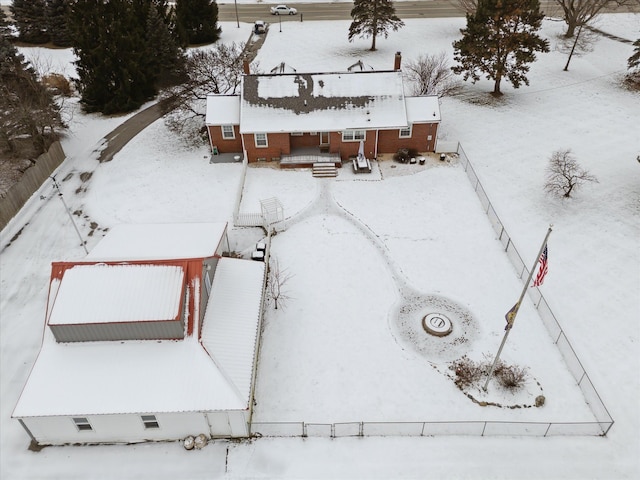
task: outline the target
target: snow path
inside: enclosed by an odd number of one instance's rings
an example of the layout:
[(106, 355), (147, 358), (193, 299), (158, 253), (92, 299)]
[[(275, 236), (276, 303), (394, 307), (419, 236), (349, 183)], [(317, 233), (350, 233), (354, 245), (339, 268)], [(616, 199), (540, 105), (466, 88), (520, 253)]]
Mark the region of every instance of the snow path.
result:
[[(390, 274), (397, 292), (398, 299), (392, 306), (388, 314), (389, 329), (396, 341), (402, 344), (408, 344), (433, 364), (433, 362), (451, 361), (467, 352), (471, 343), (478, 337), (479, 333), (477, 322), (471, 312), (451, 299), (438, 295), (421, 292), (412, 287), (406, 275), (394, 260), (387, 246), (367, 223), (363, 221), (337, 201), (330, 190), (336, 179), (318, 178), (315, 198), (311, 202), (304, 210), (292, 216), (288, 221), (289, 227), (315, 216), (336, 216), (345, 220), (355, 227), (372, 243)], [(436, 337), (424, 334), (420, 320), (425, 314), (437, 312), (444, 315), (457, 325), (456, 334), (444, 337)]]
[(316, 196), (306, 208), (289, 218), (287, 222), (289, 227), (315, 216), (336, 216), (346, 220), (360, 231), (366, 237), (370, 240), (380, 254), (392, 277), (399, 295), (404, 301), (421, 294), (410, 286), (408, 279), (400, 267), (395, 263), (387, 246), (373, 230), (364, 222), (336, 201), (331, 191), (331, 185), (336, 180), (329, 178), (318, 178)]

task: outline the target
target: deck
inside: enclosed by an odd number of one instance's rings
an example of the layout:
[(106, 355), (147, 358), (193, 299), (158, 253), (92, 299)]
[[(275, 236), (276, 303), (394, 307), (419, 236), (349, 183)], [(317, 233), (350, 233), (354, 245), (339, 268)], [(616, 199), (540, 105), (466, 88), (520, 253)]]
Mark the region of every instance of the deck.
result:
[(322, 152), (316, 147), (311, 147), (309, 148), (297, 148), (293, 150), (291, 154), (281, 156), (280, 161), (281, 168), (312, 168), (314, 164), (321, 163), (332, 163), (341, 168), (342, 164), (340, 155), (336, 153)]

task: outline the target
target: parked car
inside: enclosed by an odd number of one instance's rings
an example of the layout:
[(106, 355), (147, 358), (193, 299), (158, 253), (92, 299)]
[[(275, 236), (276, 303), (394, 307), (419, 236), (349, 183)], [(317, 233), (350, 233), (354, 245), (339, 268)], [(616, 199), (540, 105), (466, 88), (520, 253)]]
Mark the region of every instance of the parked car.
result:
[(297, 14), (297, 9), (296, 9), (292, 7), (288, 7), (287, 5), (278, 5), (273, 7), (272, 8), (271, 6), (270, 11), (272, 15), (293, 15)]
[(254, 24), (254, 33), (257, 34), (262, 34), (266, 32), (265, 22), (260, 20), (256, 20)]

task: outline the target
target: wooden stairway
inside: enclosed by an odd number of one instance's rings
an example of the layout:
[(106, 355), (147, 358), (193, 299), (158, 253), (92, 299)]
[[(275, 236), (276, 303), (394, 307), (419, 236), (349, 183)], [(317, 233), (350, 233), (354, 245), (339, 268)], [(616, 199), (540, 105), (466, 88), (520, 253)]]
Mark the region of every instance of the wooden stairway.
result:
[(314, 177), (323, 178), (337, 177), (337, 169), (334, 162), (319, 162), (313, 164), (312, 173)]

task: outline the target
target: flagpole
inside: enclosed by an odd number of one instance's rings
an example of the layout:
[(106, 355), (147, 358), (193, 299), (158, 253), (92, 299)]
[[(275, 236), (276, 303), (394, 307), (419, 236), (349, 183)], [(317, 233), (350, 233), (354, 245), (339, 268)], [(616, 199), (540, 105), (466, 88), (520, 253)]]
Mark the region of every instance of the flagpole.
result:
[(490, 380), (493, 374), (495, 368), (499, 360), (501, 352), (505, 344), (519, 310), (521, 303), (526, 293), (543, 251), (547, 244), (548, 239), (552, 231), (552, 223), (549, 227), (538, 253), (535, 258), (535, 262), (530, 270), (528, 278), (524, 285), (523, 289), (519, 298), (513, 309), (507, 315), (507, 324), (505, 333), (486, 380), (483, 390), (486, 391)]

